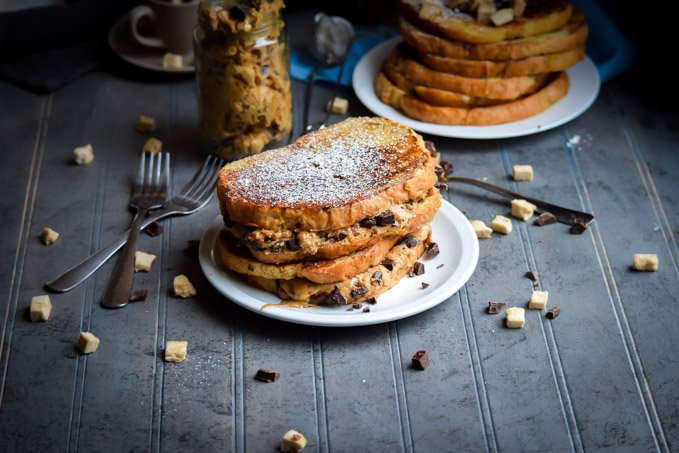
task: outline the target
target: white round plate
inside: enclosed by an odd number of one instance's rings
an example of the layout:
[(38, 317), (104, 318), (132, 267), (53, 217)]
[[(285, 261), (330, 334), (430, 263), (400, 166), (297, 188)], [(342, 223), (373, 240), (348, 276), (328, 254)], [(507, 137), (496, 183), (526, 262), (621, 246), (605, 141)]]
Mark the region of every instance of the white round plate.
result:
[(395, 46), (402, 41), (402, 37), (395, 37), (377, 46), (363, 56), (355, 67), (352, 83), (356, 95), (367, 108), (377, 115), (397, 121), (419, 132), (447, 137), (477, 139), (491, 139), (523, 136), (542, 132), (560, 126), (577, 117), (587, 110), (596, 99), (600, 86), (600, 78), (597, 68), (588, 57), (566, 71), (569, 77), (570, 87), (567, 95), (549, 108), (537, 115), (521, 120), (502, 124), (486, 126), (459, 126), (441, 125), (413, 120), (380, 100), (374, 92), (374, 80), (381, 66)]
[[(432, 238), (439, 246), (440, 252), (436, 257), (423, 261), (426, 270), (423, 275), (411, 278), (406, 277), (394, 287), (377, 298), (377, 304), (369, 306), (371, 311), (367, 314), (359, 310), (345, 311), (351, 306), (307, 308), (275, 307), (261, 308), (266, 304), (277, 304), (281, 299), (272, 294), (253, 287), (240, 280), (237, 275), (225, 269), (221, 263), (221, 258), (217, 249), (219, 233), (223, 226), (223, 219), (219, 216), (212, 222), (202, 237), (199, 254), (200, 265), (208, 280), (220, 293), (241, 306), (262, 315), (289, 322), (310, 325), (344, 327), (377, 324), (408, 317), (429, 309), (448, 299), (464, 285), (470, 277), (477, 264), (479, 252), (478, 240), (467, 218), (448, 202), (444, 201), (432, 224)], [(430, 283), (428, 288), (422, 289), (422, 282)]]

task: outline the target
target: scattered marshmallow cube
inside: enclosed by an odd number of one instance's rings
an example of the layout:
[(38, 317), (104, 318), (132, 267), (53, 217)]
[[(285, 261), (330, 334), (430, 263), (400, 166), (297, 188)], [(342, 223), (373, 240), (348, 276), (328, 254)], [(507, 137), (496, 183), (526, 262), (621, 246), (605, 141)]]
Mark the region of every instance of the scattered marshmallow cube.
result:
[(515, 329), (523, 328), (525, 324), (525, 309), (518, 307), (511, 307), (506, 309), (505, 313), (505, 317), (506, 327)]
[(295, 453), (299, 452), (304, 449), (307, 443), (305, 436), (295, 430), (289, 430), (284, 436), (280, 446), (280, 451), (284, 453), (288, 452)]
[(490, 16), (490, 20), (492, 21), (495, 26), (501, 26), (513, 21), (514, 19), (514, 13), (512, 8), (504, 8), (497, 11)]
[(46, 321), (48, 320), (51, 312), (52, 306), (50, 299), (48, 295), (42, 295), (33, 297), (31, 302), (30, 309), (30, 317), (31, 321), (35, 322)]
[(81, 147), (76, 147), (73, 151), (74, 158), (76, 163), (80, 165), (87, 165), (91, 163), (94, 159), (93, 148), (91, 144), (88, 144)]
[(197, 294), (195, 287), (193, 285), (185, 275), (178, 275), (173, 279), (174, 292), (176, 296), (184, 298), (192, 297)]
[(537, 207), (531, 203), (521, 199), (516, 199), (511, 201), (511, 215), (521, 220), (526, 221), (531, 218), (534, 214), (534, 212)]
[(515, 181), (533, 181), (533, 169), (531, 165), (513, 165), (513, 177)]
[(168, 52), (169, 53), (164, 54), (162, 62), (162, 67), (167, 69), (168, 68), (183, 68), (184, 64), (182, 55), (172, 53)]
[(490, 238), (493, 230), (487, 226), (486, 226), (484, 222), (479, 220), (472, 220), (470, 222), (476, 234), (479, 239), (483, 239)]
[(181, 362), (185, 360), (187, 356), (188, 341), (184, 340), (167, 340), (165, 350), (165, 361), (170, 362)]
[(339, 97), (335, 97), (329, 101), (326, 107), (328, 112), (343, 115), (347, 114), (349, 104), (347, 99)]
[(139, 115), (138, 122), (136, 128), (138, 132), (146, 133), (155, 132), (156, 125), (155, 120), (153, 117), (143, 115)]
[(658, 270), (658, 258), (656, 254), (633, 254), (633, 269), (637, 271), (648, 271), (653, 272)]
[(162, 150), (162, 141), (159, 140), (153, 137), (151, 137), (145, 143), (143, 148), (143, 152), (147, 153), (156, 154)]
[(91, 333), (89, 332), (81, 332), (79, 339), (79, 346), (82, 353), (87, 354), (92, 353), (96, 351), (100, 343), (100, 339)]
[(59, 233), (48, 227), (47, 227), (42, 230), (41, 234), (41, 238), (42, 242), (46, 245), (50, 245), (54, 243), (58, 238), (59, 237)]
[(145, 272), (149, 272), (151, 268), (152, 264), (156, 258), (156, 255), (151, 254), (140, 251), (136, 251), (135, 254), (135, 272), (143, 271)]
[(533, 291), (527, 308), (534, 310), (540, 310), (545, 309), (548, 301), (548, 291)]
[(505, 216), (497, 215), (491, 223), (492, 230), (498, 233), (507, 235), (507, 234), (511, 233), (513, 228), (511, 220)]

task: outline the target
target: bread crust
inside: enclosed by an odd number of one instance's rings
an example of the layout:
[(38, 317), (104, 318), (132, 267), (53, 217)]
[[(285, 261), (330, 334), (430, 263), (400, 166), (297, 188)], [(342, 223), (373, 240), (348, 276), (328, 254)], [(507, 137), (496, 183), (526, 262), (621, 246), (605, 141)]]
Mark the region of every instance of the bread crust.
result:
[(451, 58), (477, 60), (510, 61), (523, 59), (539, 55), (561, 52), (584, 45), (588, 36), (588, 27), (581, 12), (576, 8), (568, 23), (559, 30), (526, 38), (485, 44), (472, 44), (449, 40), (426, 32), (404, 19), (401, 19), (401, 31), (404, 39), (410, 47), (417, 49), (421, 52)]
[(424, 18), (420, 12), (423, 0), (400, 0), (400, 9), (403, 15), (410, 21), (421, 28), (452, 40), (470, 43), (492, 43), (544, 34), (558, 29), (564, 26), (572, 16), (573, 8), (568, 0), (558, 0), (542, 1), (543, 5), (531, 13), (531, 3), (526, 11), (525, 15), (502, 26), (483, 25), (443, 7), (439, 14)]
[[(375, 216), (390, 206), (423, 197), (435, 183), (434, 162), (420, 135), (403, 125), (383, 118), (355, 117), (301, 137), (291, 145), (227, 164), (220, 172), (217, 191), (223, 215), (238, 224), (273, 230), (325, 231), (348, 227), (366, 217)], [(366, 167), (356, 174), (347, 174), (345, 169), (338, 166), (365, 157)], [(326, 193), (320, 193), (326, 188), (332, 189), (333, 176), (338, 176), (337, 183), (354, 191), (345, 194), (333, 189)], [(321, 167), (324, 186), (314, 187), (316, 172), (310, 165)], [(277, 185), (265, 187), (253, 186), (253, 181), (259, 181), (261, 186), (267, 184), (273, 178)], [(314, 162), (315, 156), (324, 157), (331, 162)], [(303, 165), (302, 169), (289, 167), (290, 162)], [(308, 183), (308, 187), (296, 187)]]

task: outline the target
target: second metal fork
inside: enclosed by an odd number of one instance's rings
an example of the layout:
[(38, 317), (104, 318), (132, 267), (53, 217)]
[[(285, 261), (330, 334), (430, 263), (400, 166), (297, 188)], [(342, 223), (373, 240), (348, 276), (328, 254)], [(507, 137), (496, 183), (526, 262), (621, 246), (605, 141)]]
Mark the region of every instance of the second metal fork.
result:
[(168, 153), (160, 153), (156, 154), (142, 153), (139, 171), (130, 202), (130, 207), (136, 211), (128, 237), (127, 243), (120, 255), (103, 296), (101, 302), (103, 306), (111, 308), (119, 308), (127, 305), (133, 284), (136, 246), (141, 229), (142, 220), (151, 210), (159, 207), (165, 202), (170, 175), (170, 159)]

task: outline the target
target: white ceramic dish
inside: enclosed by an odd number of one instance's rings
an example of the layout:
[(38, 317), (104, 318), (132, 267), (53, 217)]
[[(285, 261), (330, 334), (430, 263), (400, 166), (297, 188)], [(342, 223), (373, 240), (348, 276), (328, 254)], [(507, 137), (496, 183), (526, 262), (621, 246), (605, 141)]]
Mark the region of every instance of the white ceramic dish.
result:
[(382, 102), (374, 92), (374, 80), (383, 62), (395, 46), (402, 41), (402, 37), (395, 37), (377, 46), (363, 56), (355, 68), (352, 82), (356, 95), (367, 108), (377, 115), (397, 121), (419, 132), (446, 137), (477, 139), (491, 139), (517, 137), (538, 133), (560, 126), (579, 116), (589, 108), (597, 97), (600, 86), (599, 72), (593, 62), (587, 57), (578, 64), (567, 70), (570, 82), (569, 92), (566, 96), (540, 114), (521, 120), (502, 124), (486, 126), (452, 126), (427, 123), (411, 119), (392, 107)]
[[(406, 277), (393, 288), (378, 297), (377, 304), (370, 306), (370, 313), (365, 313), (360, 310), (346, 311), (349, 306), (308, 308), (277, 307), (273, 306), (261, 310), (267, 304), (277, 304), (281, 300), (272, 294), (250, 286), (223, 267), (216, 247), (223, 221), (221, 217), (215, 218), (202, 237), (199, 255), (200, 263), (205, 276), (218, 291), (232, 301), (258, 314), (289, 322), (310, 325), (344, 327), (377, 324), (408, 317), (429, 309), (448, 299), (464, 285), (472, 274), (478, 261), (479, 249), (477, 237), (465, 216), (448, 202), (444, 201), (432, 224), (432, 238), (439, 245), (440, 254), (431, 259), (422, 261), (425, 265), (425, 274), (412, 278)], [(421, 282), (429, 283), (429, 287), (422, 289)]]

